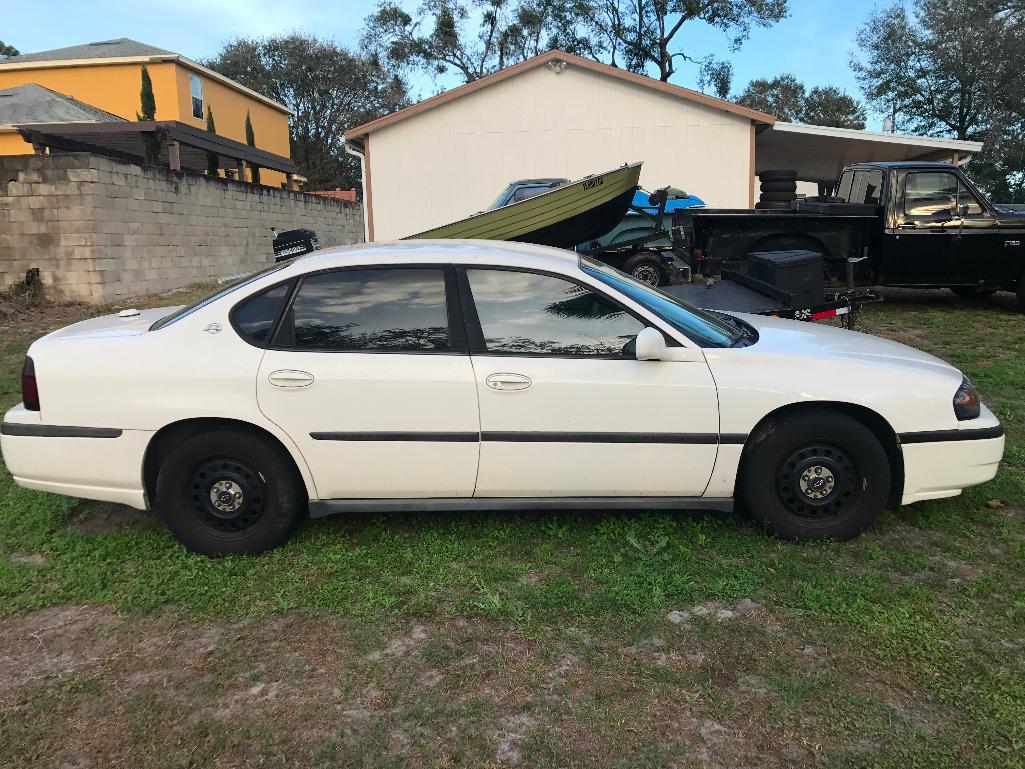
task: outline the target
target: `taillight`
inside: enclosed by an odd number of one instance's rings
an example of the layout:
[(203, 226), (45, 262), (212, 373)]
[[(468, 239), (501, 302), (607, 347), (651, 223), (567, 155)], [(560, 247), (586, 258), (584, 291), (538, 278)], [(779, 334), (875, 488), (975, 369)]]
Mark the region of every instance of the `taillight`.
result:
[(968, 379), (965, 377), (955, 395), (953, 401), (953, 406), (956, 417), (959, 421), (974, 419), (980, 416), (981, 411), (980, 404), (980, 400), (977, 392)]
[(30, 357), (26, 357), (21, 376), (22, 399), (24, 406), (27, 410), (36, 411), (40, 411), (40, 403), (36, 378), (34, 368), (34, 363)]

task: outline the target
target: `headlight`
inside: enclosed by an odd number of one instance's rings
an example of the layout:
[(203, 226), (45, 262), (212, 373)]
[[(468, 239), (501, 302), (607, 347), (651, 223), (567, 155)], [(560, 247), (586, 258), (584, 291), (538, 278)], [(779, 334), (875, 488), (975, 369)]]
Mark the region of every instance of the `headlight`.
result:
[(970, 420), (980, 416), (980, 400), (977, 392), (966, 376), (962, 382), (953, 399), (953, 406), (956, 417), (959, 421)]

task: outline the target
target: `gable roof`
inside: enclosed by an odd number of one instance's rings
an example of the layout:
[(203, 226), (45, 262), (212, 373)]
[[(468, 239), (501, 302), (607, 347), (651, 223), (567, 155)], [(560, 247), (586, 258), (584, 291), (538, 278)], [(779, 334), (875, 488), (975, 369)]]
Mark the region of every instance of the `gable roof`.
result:
[(0, 71), (19, 70), (98, 65), (141, 64), (160, 62), (174, 62), (229, 87), (282, 112), (293, 114), (288, 107), (253, 90), (178, 53), (146, 44), (127, 38), (119, 38), (10, 57), (0, 61)]
[(660, 81), (655, 79), (558, 50), (551, 50), (469, 83), (450, 90), (345, 132), (346, 140), (362, 138), (375, 131), (472, 93), (493, 84), (552, 62), (560, 62), (603, 75), (612, 77), (659, 92), (734, 114), (768, 126), (773, 125), (777, 120), (771, 115), (689, 89)]
[(74, 60), (169, 55), (174, 56), (174, 52), (152, 46), (127, 38), (116, 39), (83, 44), (45, 51), (19, 55), (5, 59), (3, 63), (45, 62)]
[(12, 88), (0, 90), (0, 125), (87, 122), (124, 122), (122, 118), (68, 96), (34, 83), (30, 83)]

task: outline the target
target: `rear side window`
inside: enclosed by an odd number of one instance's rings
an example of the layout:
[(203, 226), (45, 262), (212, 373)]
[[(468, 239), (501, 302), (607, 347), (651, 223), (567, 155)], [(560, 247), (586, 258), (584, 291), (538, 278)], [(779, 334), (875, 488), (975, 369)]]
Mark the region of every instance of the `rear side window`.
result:
[(467, 269), (467, 275), (488, 353), (566, 356), (633, 357), (623, 349), (645, 326), (607, 298), (573, 282), (546, 275), (505, 270)]
[(431, 268), (371, 269), (345, 270), (308, 276), (303, 281), (275, 339), (275, 346), (298, 350), (366, 352), (420, 352), (447, 351), (451, 350), (444, 270)]
[(246, 341), (261, 347), (265, 345), (291, 288), (292, 283), (286, 283), (245, 300), (236, 307), (232, 315), (232, 319), (237, 331)]

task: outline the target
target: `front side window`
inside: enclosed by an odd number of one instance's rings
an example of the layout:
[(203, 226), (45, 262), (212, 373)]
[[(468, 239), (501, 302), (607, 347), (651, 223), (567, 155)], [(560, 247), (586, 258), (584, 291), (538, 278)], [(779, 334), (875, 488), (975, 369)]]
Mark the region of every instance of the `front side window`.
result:
[(958, 195), (958, 179), (954, 174), (947, 172), (915, 172), (907, 175), (905, 185), (905, 212), (908, 216), (919, 218), (949, 217), (956, 206)]
[(304, 279), (275, 339), (275, 346), (305, 351), (389, 352), (426, 352), (451, 350), (444, 271), (436, 268), (374, 268), (346, 270), (312, 275)]
[(190, 91), (192, 107), (192, 113), (195, 118), (203, 119), (204, 115), (204, 110), (202, 81), (200, 77), (193, 75), (190, 78)]
[(467, 269), (467, 275), (488, 353), (507, 354), (544, 354), (562, 357), (590, 356), (601, 357), (632, 357), (624, 348), (645, 327), (641, 322), (605, 297), (573, 282), (546, 275), (495, 269)]
[(958, 205), (967, 205), (967, 216), (979, 216), (985, 213), (979, 201), (976, 197), (963, 183), (959, 182)]

